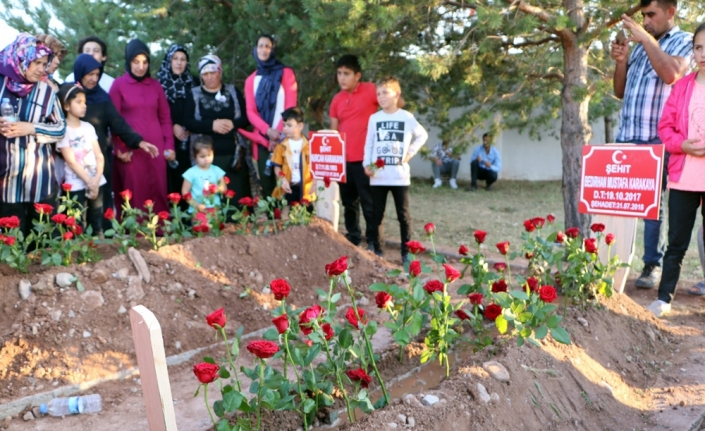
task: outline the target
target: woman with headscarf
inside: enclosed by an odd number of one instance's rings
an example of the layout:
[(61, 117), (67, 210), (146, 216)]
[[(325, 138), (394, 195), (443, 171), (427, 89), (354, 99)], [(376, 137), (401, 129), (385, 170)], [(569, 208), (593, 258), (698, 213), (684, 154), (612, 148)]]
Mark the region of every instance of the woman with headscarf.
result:
[[(103, 174), (107, 181), (103, 189), (103, 209), (113, 208), (112, 183), (113, 148), (108, 138), (110, 133), (119, 137), (125, 145), (132, 149), (141, 149), (155, 157), (159, 154), (157, 147), (143, 140), (141, 135), (134, 131), (117, 110), (108, 94), (99, 84), (103, 71), (103, 65), (90, 54), (80, 54), (74, 63), (73, 76), (82, 87), (86, 96), (86, 115), (81, 119), (94, 126), (100, 147), (105, 160)], [(111, 229), (110, 221), (106, 219), (103, 224), (103, 230)]]
[(150, 53), (145, 43), (135, 38), (127, 44), (125, 52), (126, 73), (114, 81), (109, 94), (117, 110), (134, 130), (141, 135), (143, 139), (157, 147), (158, 152), (156, 156), (142, 151), (132, 152), (119, 136), (114, 137), (115, 157), (113, 169), (113, 185), (117, 213), (119, 218), (124, 200), (120, 193), (129, 189), (132, 195), (131, 206), (146, 211), (144, 204), (147, 200), (153, 201), (153, 209), (155, 213), (169, 210), (167, 198), (167, 162), (175, 159), (173, 133), (169, 107), (165, 94), (159, 82), (149, 76)]
[(247, 117), (256, 131), (252, 132), (240, 131), (253, 142), (253, 157), (257, 160), (263, 196), (270, 196), (276, 186), (276, 179), (273, 174), (265, 175), (266, 163), (275, 147), (281, 140), (280, 136), (283, 125), (280, 114), (286, 109), (297, 106), (297, 95), (298, 87), (295, 74), (292, 68), (284, 66), (276, 57), (275, 43), (273, 37), (269, 35), (260, 35), (253, 51), (254, 57), (257, 63), (257, 70), (248, 77), (245, 83), (245, 93), (247, 108)]
[(48, 83), (52, 87), (53, 91), (58, 92), (59, 90), (59, 83), (54, 79), (53, 74), (54, 74), (65, 57), (67, 53), (65, 45), (53, 36), (45, 34), (38, 34), (36, 38), (51, 49), (54, 55), (53, 60), (50, 64), (47, 70), (47, 76), (45, 76), (44, 81)]
[(0, 52), (0, 103), (9, 103), (15, 112), (14, 117), (0, 117), (0, 217), (17, 216), (20, 221), (20, 227), (26, 236), (31, 228), (31, 220), (39, 217), (33, 203), (48, 203), (54, 205), (57, 189), (52, 145), (62, 139), (65, 133), (65, 123), (63, 113), (52, 89), (42, 79), (54, 57), (51, 49), (29, 34), (23, 33)]
[(180, 193), (183, 181), (182, 175), (191, 165), (191, 159), (189, 153), (189, 131), (185, 128), (186, 100), (194, 84), (194, 80), (190, 72), (189, 57), (185, 47), (175, 44), (169, 47), (158, 73), (158, 79), (163, 88), (170, 107), (171, 119), (173, 124), (174, 142), (178, 166), (174, 167), (170, 166), (168, 170), (168, 193)]
[(236, 201), (243, 197), (251, 196), (251, 179), (250, 175), (254, 174), (254, 167), (249, 156), (249, 147), (237, 130), (248, 126), (249, 122), (246, 115), (245, 104), (242, 93), (231, 84), (222, 84), (222, 62), (216, 55), (206, 55), (199, 60), (198, 65), (202, 85), (192, 89), (187, 99), (185, 123), (186, 128), (193, 134), (204, 134), (212, 137), (214, 146), (214, 157), (213, 164), (224, 170), (229, 181), (228, 188), (236, 193)]

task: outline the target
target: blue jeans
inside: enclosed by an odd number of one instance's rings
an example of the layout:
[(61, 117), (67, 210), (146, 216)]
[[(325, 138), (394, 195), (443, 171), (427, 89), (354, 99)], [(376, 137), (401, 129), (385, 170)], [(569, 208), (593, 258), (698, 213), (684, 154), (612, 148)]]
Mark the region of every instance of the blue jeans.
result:
[[(662, 266), (662, 261), (664, 256), (666, 245), (666, 233), (662, 222), (664, 211), (664, 203), (662, 199), (659, 211), (659, 220), (644, 220), (644, 235), (643, 239), (644, 245), (644, 250), (643, 261), (645, 265), (653, 265)], [(667, 184), (667, 170), (669, 155), (666, 151), (663, 161), (662, 185), (661, 190), (662, 194), (666, 190)], [(638, 144), (661, 144), (659, 137), (649, 141), (631, 141), (627, 143)], [(617, 141), (617, 143), (626, 143), (623, 141)]]
[(443, 162), (441, 166), (437, 165), (435, 161), (431, 161), (434, 178), (437, 180), (441, 180), (441, 174), (450, 175), (451, 179), (456, 179), (460, 164), (460, 161), (456, 159), (452, 159), (449, 161)]

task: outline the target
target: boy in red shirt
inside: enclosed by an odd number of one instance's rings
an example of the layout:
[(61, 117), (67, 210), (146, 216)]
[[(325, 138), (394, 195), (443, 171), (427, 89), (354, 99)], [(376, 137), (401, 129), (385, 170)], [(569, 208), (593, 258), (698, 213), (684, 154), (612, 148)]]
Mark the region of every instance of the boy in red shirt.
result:
[(362, 240), (362, 234), (360, 224), (360, 205), (366, 224), (366, 237), (368, 250), (374, 251), (375, 232), (373, 232), (374, 220), (373, 205), (369, 178), (365, 173), (363, 165), (364, 149), (367, 132), (368, 121), (371, 115), (378, 111), (378, 105), (375, 83), (361, 82), (361, 68), (357, 57), (353, 55), (344, 55), (337, 62), (337, 79), (342, 91), (335, 95), (331, 103), (329, 113), (331, 121), (331, 128), (345, 134), (347, 183), (340, 183), (340, 192), (343, 205), (347, 240), (358, 246)]

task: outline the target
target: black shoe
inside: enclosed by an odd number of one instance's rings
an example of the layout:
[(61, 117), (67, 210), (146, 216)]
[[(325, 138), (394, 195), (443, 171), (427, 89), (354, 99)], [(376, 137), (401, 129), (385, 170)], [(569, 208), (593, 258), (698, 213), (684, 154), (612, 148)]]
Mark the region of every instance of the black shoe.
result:
[(477, 190), (477, 186), (471, 186), (465, 191), (473, 192)]
[(491, 191), (491, 185), (487, 185), (485, 188), (486, 191)]
[(372, 243), (367, 243), (367, 250), (372, 252), (376, 255), (382, 257), (383, 257), (383, 252), (381, 248), (382, 247), (376, 246)]
[(651, 289), (657, 287), (659, 283), (661, 278), (662, 270), (660, 266), (656, 264), (646, 264), (640, 276), (635, 283), (636, 287), (643, 289)]

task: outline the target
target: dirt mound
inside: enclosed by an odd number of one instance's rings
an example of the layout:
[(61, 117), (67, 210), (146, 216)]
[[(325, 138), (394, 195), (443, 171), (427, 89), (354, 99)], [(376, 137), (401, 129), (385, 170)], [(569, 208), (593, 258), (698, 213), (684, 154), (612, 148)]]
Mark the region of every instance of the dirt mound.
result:
[[(348, 255), (355, 274), (355, 285), (365, 286), (383, 279), (390, 264), (368, 252), (353, 246), (324, 221), (314, 221), (309, 227), (293, 227), (275, 236), (256, 237), (227, 234), (221, 237), (193, 239), (183, 244), (165, 247), (157, 251), (141, 251), (151, 275), (150, 284), (143, 281), (126, 255), (120, 255), (92, 264), (50, 269), (33, 274), (17, 274), (6, 269), (0, 285), (0, 404), (61, 385), (89, 381), (136, 365), (128, 309), (140, 303), (153, 311), (161, 323), (167, 356), (213, 343), (213, 330), (206, 325), (204, 316), (219, 307), (225, 307), (230, 321), (226, 329), (232, 333), (242, 324), (246, 333), (271, 325), (270, 309), (277, 303), (271, 294), (261, 292), (274, 278), (287, 278), (292, 287), (288, 302), (294, 306), (308, 306), (316, 300), (315, 288), (328, 289), (323, 266), (343, 255)], [(75, 284), (61, 289), (54, 283), (58, 273), (68, 273), (76, 276), (85, 290), (80, 293)], [(19, 298), (18, 285), (22, 279), (31, 281), (33, 293), (25, 302)]]

